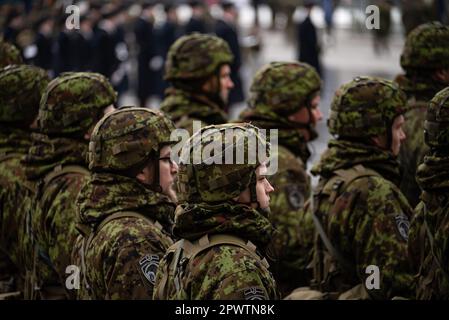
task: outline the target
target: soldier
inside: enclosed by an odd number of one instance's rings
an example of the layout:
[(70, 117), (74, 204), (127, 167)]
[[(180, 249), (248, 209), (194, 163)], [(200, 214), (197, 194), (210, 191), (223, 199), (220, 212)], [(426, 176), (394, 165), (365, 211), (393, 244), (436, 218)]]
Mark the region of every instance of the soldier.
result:
[(310, 178), (306, 172), (306, 164), (310, 154), (306, 143), (314, 139), (318, 136), (314, 126), (322, 117), (319, 107), (321, 80), (315, 69), (308, 64), (291, 62), (274, 62), (265, 66), (256, 74), (251, 87), (251, 98), (249, 102), (250, 107), (241, 114), (243, 121), (250, 122), (260, 128), (267, 129), (278, 129), (279, 140), (278, 155), (278, 172), (269, 179), (275, 190), (271, 196), (271, 211), (270, 220), (277, 231), (272, 238), (270, 249), (270, 253), (276, 260), (271, 266), (278, 285), (283, 296), (295, 288), (309, 283), (310, 278), (306, 276), (306, 268), (309, 262), (309, 253), (313, 246), (314, 227), (310, 215), (306, 217), (303, 210), (305, 200), (309, 198), (311, 189)]
[(82, 268), (83, 280), (80, 298), (103, 299), (151, 299), (157, 267), (164, 253), (173, 242), (171, 238), (171, 229), (175, 208), (176, 199), (172, 186), (178, 167), (170, 158), (172, 140), (170, 139), (171, 131), (175, 129), (173, 123), (161, 113), (143, 108), (123, 108), (106, 116), (97, 124), (92, 135), (89, 151), (89, 168), (92, 172), (92, 177), (81, 191), (77, 201), (79, 208), (78, 225), (81, 235), (77, 240), (77, 244), (73, 255), (73, 262)]
[[(272, 231), (272, 226), (267, 217), (269, 213), (269, 193), (274, 190), (265, 177), (267, 169), (264, 160), (263, 153), (259, 154), (259, 162), (238, 164), (216, 164), (227, 162), (230, 150), (232, 158), (239, 146), (245, 154), (251, 155), (250, 142), (251, 137), (261, 145), (266, 143), (257, 133), (257, 128), (248, 124), (210, 125), (199, 131), (187, 141), (187, 145), (183, 148), (178, 179), (178, 187), (181, 204), (177, 208), (173, 234), (182, 239), (169, 248), (161, 263), (157, 275), (153, 299), (219, 300), (224, 299), (277, 299), (278, 295), (274, 279), (269, 271), (267, 262), (261, 253), (270, 240)], [(197, 150), (203, 150), (203, 157), (212, 144), (214, 149), (213, 162), (208, 165), (210, 158), (196, 159)]]
[(13, 45), (3, 41), (4, 40), (0, 39), (0, 68), (3, 68), (11, 64), (17, 64), (15, 65), (21, 64), (23, 63), (22, 58), (18, 49)]
[(448, 243), (449, 213), (448, 207), (449, 171), (449, 88), (445, 88), (432, 99), (429, 106), (425, 123), (425, 142), (431, 148), (424, 159), (424, 163), (419, 166), (417, 173), (418, 184), (423, 190), (421, 201), (415, 209), (415, 215), (411, 223), (409, 243), (409, 251), (417, 277), (417, 299), (449, 299), (449, 272), (447, 264), (449, 253)]
[[(412, 281), (407, 254), (407, 244), (409, 220), (413, 211), (396, 185), (399, 181), (399, 167), (396, 159), (402, 142), (405, 138), (402, 128), (406, 106), (405, 94), (392, 82), (378, 78), (358, 77), (343, 86), (337, 91), (332, 103), (329, 124), (330, 133), (335, 135), (336, 139), (331, 140), (319, 163), (312, 169), (312, 174), (320, 176), (319, 184), (314, 191), (315, 207), (312, 215), (317, 233), (313, 256), (314, 278), (312, 286), (334, 298), (345, 292), (340, 298), (361, 298), (388, 299), (400, 295), (406, 296), (411, 293)], [(370, 287), (366, 291), (365, 284), (370, 280)], [(371, 271), (372, 266), (377, 267), (379, 272)], [(366, 278), (374, 272), (373, 280)]]
[(428, 149), (424, 142), (423, 127), (427, 105), (434, 95), (449, 84), (449, 27), (436, 23), (429, 23), (420, 26), (410, 33), (406, 41), (401, 58), (401, 65), (407, 74), (399, 76), (396, 80), (407, 95), (410, 110), (406, 115), (407, 121), (404, 130), (408, 138), (403, 147), (399, 156), (403, 177), (400, 186), (401, 190), (407, 198), (411, 206), (415, 207), (419, 200), (420, 190), (415, 179), (416, 170)]
[(23, 280), (18, 275), (23, 272), (24, 258), (20, 253), (21, 240), (25, 235), (25, 222), (24, 205), (33, 196), (33, 186), (27, 182), (23, 166), (20, 162), (21, 158), (26, 154), (30, 145), (31, 128), (38, 111), (40, 98), (49, 80), (45, 71), (36, 67), (25, 65), (11, 65), (0, 70), (0, 211), (0, 252), (1, 256), (0, 265), (0, 293), (22, 290)]
[(74, 294), (65, 285), (67, 276), (66, 271), (70, 263), (71, 253), (77, 234), (75, 227), (76, 209), (75, 200), (84, 182), (89, 175), (87, 168), (86, 158), (90, 133), (96, 123), (105, 113), (110, 111), (116, 101), (116, 94), (110, 84), (104, 76), (94, 73), (66, 73), (50, 82), (41, 101), (38, 118), (39, 132), (33, 135), (33, 143), (25, 160), (27, 178), (31, 181), (38, 183), (37, 193), (33, 205), (29, 210), (31, 214), (33, 240), (35, 241), (35, 253), (37, 257), (32, 265), (28, 266), (29, 274), (27, 278), (32, 286), (29, 298), (56, 299), (68, 297), (74, 298)]
[(166, 97), (161, 106), (161, 110), (170, 116), (177, 127), (187, 129), (192, 134), (194, 119), (206, 124), (219, 124), (228, 122), (224, 110), (227, 103), (229, 92), (234, 86), (230, 77), (230, 65), (233, 60), (233, 56), (226, 42), (215, 36), (199, 34), (193, 34), (188, 36), (184, 36), (177, 40), (170, 49), (166, 63), (165, 79), (171, 82), (172, 86), (166, 92)]

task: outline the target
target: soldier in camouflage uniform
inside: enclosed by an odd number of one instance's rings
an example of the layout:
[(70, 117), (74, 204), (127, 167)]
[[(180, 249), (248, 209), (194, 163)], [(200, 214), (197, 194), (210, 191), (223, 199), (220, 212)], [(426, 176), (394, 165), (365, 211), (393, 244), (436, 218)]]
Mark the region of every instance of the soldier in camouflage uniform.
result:
[[(329, 130), (337, 138), (331, 140), (319, 163), (312, 169), (312, 174), (320, 176), (320, 181), (314, 192), (314, 210), (312, 215), (317, 233), (313, 256), (314, 278), (312, 286), (334, 298), (345, 292), (340, 298), (360, 298), (389, 299), (395, 296), (409, 296), (411, 292), (412, 277), (407, 254), (407, 244), (409, 220), (412, 214), (412, 210), (397, 186), (399, 179), (399, 167), (396, 157), (405, 136), (401, 127), (404, 121), (403, 114), (406, 110), (406, 96), (393, 82), (377, 78), (359, 77), (339, 88), (333, 100), (329, 122)], [(367, 267), (371, 265), (377, 266), (379, 270), (379, 288), (365, 290), (365, 284), (368, 276)]]
[(167, 89), (165, 99), (161, 105), (161, 110), (170, 116), (175, 123), (176, 127), (186, 129), (193, 133), (193, 120), (201, 121), (204, 125), (227, 123), (227, 117), (224, 110), (228, 100), (229, 92), (234, 86), (230, 76), (230, 65), (234, 59), (227, 42), (215, 36), (202, 34), (193, 34), (180, 38), (173, 44), (168, 53), (165, 69), (165, 80), (170, 81), (172, 87)]
[[(269, 193), (274, 190), (265, 178), (266, 168), (263, 155), (251, 165), (247, 159), (241, 164), (227, 164), (229, 150), (233, 158), (238, 146), (243, 150), (245, 155), (250, 153), (249, 142), (251, 137), (261, 145), (265, 145), (265, 141), (257, 134), (257, 128), (248, 124), (209, 125), (194, 134), (183, 148), (178, 179), (178, 185), (180, 204), (177, 208), (173, 234), (182, 239), (169, 248), (160, 265), (157, 275), (154, 295), (154, 299), (210, 300), (235, 299), (241, 300), (264, 299), (277, 299), (278, 295), (274, 279), (268, 269), (268, 263), (262, 254), (271, 237), (272, 225), (268, 219), (269, 209)], [(203, 158), (213, 145), (214, 153), (211, 158), (196, 159), (203, 149)]]
[(241, 115), (242, 119), (264, 129), (278, 129), (278, 171), (269, 179), (275, 190), (271, 195), (270, 208), (272, 213), (269, 218), (276, 230), (270, 245), (270, 254), (275, 261), (270, 263), (277, 283), (283, 296), (295, 288), (303, 285), (307, 285), (310, 279), (306, 274), (306, 268), (309, 262), (309, 257), (313, 244), (314, 227), (310, 215), (305, 216), (303, 208), (305, 202), (310, 196), (310, 178), (306, 172), (306, 163), (311, 154), (306, 144), (318, 136), (314, 126), (322, 117), (319, 108), (321, 80), (318, 74), (313, 67), (304, 63), (282, 62), (273, 62), (263, 67), (256, 75), (250, 90), (252, 95), (249, 104), (250, 108), (244, 111)]
[(30, 146), (31, 127), (37, 115), (41, 96), (44, 91), (49, 80), (45, 71), (36, 67), (25, 65), (11, 65), (0, 70), (0, 218), (0, 250), (1, 256), (0, 293), (22, 290), (23, 280), (19, 278), (18, 274), (23, 272), (24, 257), (21, 253), (22, 238), (26, 236), (24, 206), (33, 196), (33, 186), (27, 182), (23, 166), (20, 162)]
[(116, 94), (109, 82), (104, 76), (94, 73), (65, 73), (49, 83), (40, 103), (38, 118), (39, 133), (33, 134), (33, 143), (25, 160), (26, 174), (29, 180), (38, 184), (36, 199), (30, 208), (35, 259), (33, 265), (28, 266), (29, 274), (29, 282), (37, 291), (30, 290), (30, 295), (26, 298), (35, 298), (37, 293), (41, 299), (63, 298), (67, 295), (73, 299), (73, 291), (65, 291), (66, 269), (70, 264), (71, 253), (77, 234), (75, 227), (76, 209), (75, 200), (85, 180), (89, 174), (86, 161), (89, 135), (95, 124), (112, 107), (116, 100)]
[(428, 23), (418, 27), (408, 35), (401, 58), (401, 65), (407, 74), (398, 76), (396, 80), (401, 88), (406, 93), (410, 110), (405, 116), (407, 120), (404, 129), (408, 138), (401, 150), (399, 158), (403, 175), (400, 188), (413, 208), (419, 201), (420, 190), (415, 179), (416, 170), (428, 149), (424, 142), (423, 129), (427, 105), (434, 95), (449, 84), (449, 27), (436, 23)]
[(23, 63), (22, 58), (18, 49), (13, 45), (3, 41), (4, 40), (0, 39), (0, 68), (2, 68), (12, 64), (18, 65)]
[(80, 233), (73, 256), (74, 263), (82, 268), (83, 279), (80, 298), (85, 299), (151, 299), (156, 273), (160, 260), (172, 242), (171, 229), (176, 204), (172, 186), (178, 167), (170, 158), (172, 140), (170, 136), (175, 127), (171, 121), (161, 113), (143, 108), (122, 108), (103, 118), (94, 129), (89, 150), (89, 167), (92, 172), (92, 177), (81, 191), (77, 202), (79, 206), (78, 227)]
[(449, 299), (449, 271), (448, 267), (449, 247), (448, 243), (449, 229), (449, 203), (448, 199), (449, 183), (449, 88), (445, 88), (432, 99), (429, 106), (425, 123), (425, 142), (430, 148), (422, 164), (418, 167), (417, 178), (419, 185), (423, 190), (421, 201), (415, 209), (415, 215), (411, 223), (409, 243), (409, 251), (417, 277), (417, 299)]

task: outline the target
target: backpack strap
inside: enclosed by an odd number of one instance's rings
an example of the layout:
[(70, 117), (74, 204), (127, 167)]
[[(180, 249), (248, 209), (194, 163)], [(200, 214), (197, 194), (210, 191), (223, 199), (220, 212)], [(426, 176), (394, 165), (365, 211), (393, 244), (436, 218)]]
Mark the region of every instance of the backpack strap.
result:
[(83, 236), (79, 252), (81, 260), (81, 271), (85, 288), (89, 290), (90, 287), (86, 277), (87, 271), (85, 260), (86, 255), (89, 248), (94, 238), (102, 228), (112, 221), (123, 218), (133, 218), (142, 219), (148, 222), (157, 229), (162, 230), (163, 228), (161, 224), (157, 221), (150, 218), (139, 213), (131, 211), (121, 211), (112, 214), (103, 219), (100, 224), (93, 228), (89, 228), (83, 225), (78, 224), (77, 228)]
[[(323, 183), (325, 184), (316, 192), (316, 196), (327, 195), (332, 206), (335, 202), (338, 196), (342, 194), (353, 182), (363, 177), (376, 176), (380, 176), (380, 174), (373, 170), (365, 167), (362, 165), (357, 165), (348, 169), (342, 169), (335, 171), (335, 175)], [(328, 252), (336, 259), (343, 269), (349, 272), (352, 272), (351, 264), (330, 241), (317, 214), (319, 207), (318, 200), (317, 203), (312, 211), (312, 217), (316, 230)]]
[[(266, 268), (270, 268), (266, 259), (259, 256), (257, 252), (257, 247), (250, 241), (246, 241), (234, 235), (226, 234), (216, 234), (212, 235), (206, 235), (192, 242), (186, 239), (182, 239), (169, 248), (166, 254), (167, 260), (171, 262), (167, 265), (168, 269), (163, 273), (163, 277), (157, 293), (158, 299), (166, 299), (166, 290), (168, 279), (173, 279), (177, 293), (183, 291), (182, 282), (182, 277), (187, 266), (200, 253), (208, 249), (218, 245), (231, 245), (239, 247), (243, 249), (251, 255), (255, 259), (263, 264)], [(173, 258), (170, 260), (169, 256)]]

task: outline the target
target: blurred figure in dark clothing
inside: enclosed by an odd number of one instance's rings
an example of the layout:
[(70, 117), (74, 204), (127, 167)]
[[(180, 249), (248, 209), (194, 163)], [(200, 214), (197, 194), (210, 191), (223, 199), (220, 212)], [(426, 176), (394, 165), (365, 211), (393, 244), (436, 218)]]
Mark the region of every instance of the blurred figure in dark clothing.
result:
[(93, 27), (92, 20), (87, 16), (85, 15), (80, 17), (80, 31), (73, 32), (73, 36), (71, 40), (71, 51), (76, 53), (72, 55), (71, 63), (73, 71), (90, 71), (91, 69), (90, 61), (92, 54)]
[(16, 8), (12, 8), (7, 15), (5, 21), (3, 28), (3, 39), (7, 42), (11, 43), (17, 47), (19, 47), (17, 41), (17, 36), (23, 27), (24, 25), (24, 20), (22, 15), (20, 11)]
[(227, 42), (234, 56), (234, 60), (230, 67), (231, 67), (231, 79), (234, 84), (233, 90), (231, 89), (229, 97), (229, 105), (241, 102), (245, 100), (242, 85), (242, 81), (239, 73), (241, 65), (241, 55), (237, 29), (237, 25), (238, 13), (234, 3), (227, 1), (222, 1), (221, 5), (223, 12), (223, 17), (217, 20), (215, 26), (215, 34)]
[(56, 76), (64, 72), (72, 71), (73, 67), (71, 63), (71, 57), (73, 54), (72, 52), (70, 35), (71, 31), (65, 28), (65, 16), (62, 16), (58, 22), (58, 29), (60, 30), (56, 38), (54, 50), (54, 72)]
[(169, 49), (174, 42), (182, 35), (182, 31), (179, 24), (177, 12), (177, 5), (173, 3), (168, 3), (164, 5), (164, 9), (166, 16), (166, 18), (164, 22), (157, 32), (157, 41), (159, 54), (162, 58), (162, 65), (158, 73), (158, 94), (157, 94), (160, 99), (163, 99), (165, 90), (169, 87), (169, 83), (163, 80), (164, 68), (165, 62)]
[(437, 7), (436, 0), (401, 0), (402, 17), (402, 21), (405, 33), (407, 35), (415, 28), (420, 25), (438, 19)]
[(34, 59), (34, 65), (42, 68), (46, 70), (53, 70), (53, 43), (54, 21), (52, 17), (48, 15), (44, 15), (37, 21), (35, 25), (35, 29), (37, 32), (35, 41), (35, 45), (37, 49), (36, 55)]
[(206, 11), (207, 9), (205, 5), (202, 1), (194, 0), (188, 2), (192, 10), (192, 16), (188, 22), (185, 26), (185, 34), (189, 34), (194, 32), (205, 33), (209, 32), (206, 20)]
[(150, 67), (150, 62), (157, 54), (156, 43), (154, 33), (154, 19), (153, 12), (154, 2), (148, 2), (142, 5), (142, 13), (135, 23), (134, 29), (136, 41), (138, 48), (138, 80), (137, 95), (139, 100), (140, 106), (145, 107), (146, 105), (146, 101), (150, 95), (154, 93), (155, 81), (154, 73), (151, 72)]
[(309, 64), (314, 67), (322, 77), (321, 65), (319, 60), (320, 48), (317, 35), (317, 31), (311, 19), (310, 14), (314, 6), (314, 1), (304, 0), (304, 6), (307, 11), (307, 16), (305, 20), (298, 25), (298, 60)]

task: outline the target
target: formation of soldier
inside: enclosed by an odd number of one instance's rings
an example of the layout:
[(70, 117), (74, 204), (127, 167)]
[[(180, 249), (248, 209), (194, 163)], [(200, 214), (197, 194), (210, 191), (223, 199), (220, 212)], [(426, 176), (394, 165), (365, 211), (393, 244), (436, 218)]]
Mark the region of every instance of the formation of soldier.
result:
[[(235, 123), (227, 123), (225, 109), (233, 82), (230, 77), (233, 54), (225, 41), (215, 36), (195, 33), (180, 38), (169, 48), (164, 75), (170, 85), (160, 111), (132, 106), (115, 109), (117, 94), (106, 76), (91, 72), (72, 72), (62, 74), (51, 81), (43, 69), (23, 64), (17, 49), (5, 42), (0, 42), (0, 255), (0, 289), (2, 298), (54, 299), (393, 299), (398, 297), (414, 299), (446, 299), (449, 282), (447, 266), (448, 191), (449, 97), (448, 83), (449, 28), (437, 22), (418, 26), (408, 37), (400, 60), (406, 74), (397, 78), (397, 82), (374, 77), (360, 76), (341, 86), (333, 98), (328, 126), (333, 137), (311, 173), (320, 179), (313, 191), (305, 165), (310, 154), (307, 144), (318, 136), (314, 126), (323, 119), (320, 109), (321, 78), (312, 66), (296, 62), (272, 62), (261, 68), (254, 77), (247, 108)], [(402, 146), (412, 134), (422, 137), (412, 140), (414, 150), (426, 148), (415, 169), (400, 161)], [(404, 169), (410, 171), (422, 193), (416, 195), (401, 191), (401, 173)], [(183, 143), (179, 158), (174, 148), (180, 144), (175, 128), (187, 129), (191, 136)], [(367, 286), (367, 270), (373, 266), (379, 269), (379, 278), (373, 286)], [(277, 129), (278, 143), (274, 144), (265, 132)], [(251, 140), (257, 144), (257, 160), (251, 161)], [(279, 168), (274, 174), (269, 169), (276, 160)], [(237, 162), (237, 153), (249, 155)], [(407, 125), (408, 121), (414, 123), (411, 132)], [(416, 151), (404, 157), (409, 161)]]

